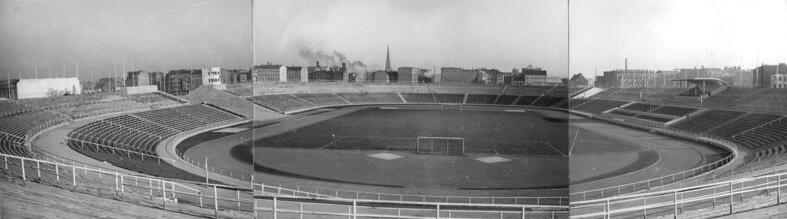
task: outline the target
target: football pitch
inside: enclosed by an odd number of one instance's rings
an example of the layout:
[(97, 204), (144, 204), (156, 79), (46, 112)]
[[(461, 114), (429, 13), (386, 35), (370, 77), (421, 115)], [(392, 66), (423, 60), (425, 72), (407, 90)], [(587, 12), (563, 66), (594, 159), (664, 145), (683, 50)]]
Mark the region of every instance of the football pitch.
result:
[(565, 156), (567, 152), (567, 124), (564, 119), (548, 117), (538, 112), (530, 111), (509, 112), (501, 110), (480, 110), (469, 108), (462, 110), (379, 108), (374, 107), (362, 110), (323, 121), (274, 136), (258, 140), (253, 144), (257, 147), (324, 149), (327, 150), (379, 150), (409, 152), (415, 152), (418, 136), (462, 138), (463, 141), (424, 141), (420, 143), (431, 145), (438, 144), (442, 147), (460, 147), (464, 145), (464, 153), (469, 154), (533, 155), (552, 156)]

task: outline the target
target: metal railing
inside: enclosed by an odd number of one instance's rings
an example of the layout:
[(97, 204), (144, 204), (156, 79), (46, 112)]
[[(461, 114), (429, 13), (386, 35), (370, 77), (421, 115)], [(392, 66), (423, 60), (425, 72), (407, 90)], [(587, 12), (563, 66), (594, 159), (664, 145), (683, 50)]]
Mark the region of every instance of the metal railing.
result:
[(569, 218), (568, 206), (532, 205), (483, 204), (442, 203), (426, 202), (373, 201), (349, 199), (333, 199), (275, 196), (260, 194), (255, 192), (254, 217), (275, 219), (286, 218), (304, 218), (304, 215), (334, 218), (385, 218), (408, 219), (457, 218), (484, 218), (488, 219), (527, 218)]
[(278, 196), (287, 196), (309, 198), (333, 198), (372, 201), (400, 201), (419, 202), (442, 203), (473, 204), (517, 204), (522, 205), (526, 204), (533, 205), (559, 205), (564, 206), (569, 204), (569, 197), (553, 196), (538, 197), (518, 196), (513, 196), (509, 197), (503, 196), (445, 196), (429, 195), (407, 194), (385, 193), (340, 190), (325, 188), (278, 185), (271, 185), (259, 183), (254, 183), (254, 190), (256, 192)]
[[(158, 178), (80, 166), (3, 154), (0, 154), (0, 173), (9, 176), (13, 179), (20, 180), (24, 184), (32, 182), (54, 186), (77, 192), (87, 193), (98, 196), (103, 196), (164, 209), (166, 210), (183, 211), (183, 207), (171, 208), (175, 205), (187, 204), (199, 207), (197, 212), (192, 208), (186, 208), (189, 213), (197, 213), (216, 216), (228, 214), (250, 214), (254, 203), (251, 190), (214, 184), (206, 184), (180, 181), (174, 179)], [(237, 213), (228, 213), (224, 211), (232, 211)]]
[(621, 196), (585, 201), (571, 202), (571, 218), (608, 218), (615, 217), (640, 218), (660, 216), (685, 217), (700, 217), (704, 218), (728, 215), (747, 210), (782, 204), (782, 192), (787, 189), (782, 183), (787, 173), (775, 173), (762, 176), (730, 180), (702, 185), (671, 190)]

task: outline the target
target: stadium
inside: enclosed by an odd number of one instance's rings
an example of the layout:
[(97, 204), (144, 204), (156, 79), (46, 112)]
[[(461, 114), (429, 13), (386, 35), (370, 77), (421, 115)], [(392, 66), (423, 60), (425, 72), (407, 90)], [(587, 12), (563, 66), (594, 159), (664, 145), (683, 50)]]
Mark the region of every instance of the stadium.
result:
[[(180, 97), (161, 92), (134, 94), (105, 93), (11, 100), (3, 100), (3, 173), (8, 181), (29, 189), (39, 185), (55, 187), (53, 195), (67, 203), (73, 196), (86, 194), (95, 199), (91, 206), (110, 205), (109, 200), (135, 204), (143, 208), (158, 209), (181, 215), (202, 217), (259, 218), (568, 218), (568, 165), (569, 143), (565, 135), (568, 125), (568, 93), (577, 92), (562, 86), (521, 86), (322, 83), (290, 83), (234, 84), (221, 91), (205, 86)], [(108, 216), (112, 213), (89, 213), (87, 217)], [(10, 194), (9, 197), (31, 198), (23, 194)]]

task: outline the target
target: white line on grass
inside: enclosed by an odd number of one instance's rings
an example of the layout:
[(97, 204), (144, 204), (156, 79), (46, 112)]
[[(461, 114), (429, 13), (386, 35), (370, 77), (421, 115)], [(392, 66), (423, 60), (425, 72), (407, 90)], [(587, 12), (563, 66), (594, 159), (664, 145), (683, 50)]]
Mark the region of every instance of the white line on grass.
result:
[(580, 129), (577, 129), (577, 132), (576, 132), (569, 149), (568, 154), (570, 156), (571, 156), (574, 146), (576, 142), (576, 140), (578, 136)]

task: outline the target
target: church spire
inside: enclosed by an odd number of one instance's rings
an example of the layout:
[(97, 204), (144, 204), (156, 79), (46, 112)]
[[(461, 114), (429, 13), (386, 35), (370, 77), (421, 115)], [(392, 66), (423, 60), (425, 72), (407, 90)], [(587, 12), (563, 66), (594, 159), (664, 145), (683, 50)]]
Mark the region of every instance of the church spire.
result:
[(386, 56), (386, 60), (385, 71), (392, 71), (390, 61), (390, 49), (388, 45), (387, 47)]

